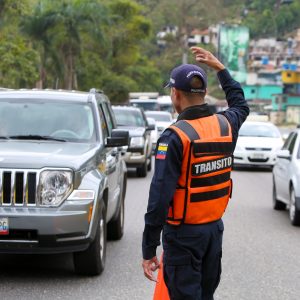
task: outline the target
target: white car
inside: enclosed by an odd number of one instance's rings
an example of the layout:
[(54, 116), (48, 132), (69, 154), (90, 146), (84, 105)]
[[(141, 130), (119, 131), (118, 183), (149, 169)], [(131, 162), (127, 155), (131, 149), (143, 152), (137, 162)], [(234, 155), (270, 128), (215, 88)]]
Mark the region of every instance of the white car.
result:
[(269, 122), (256, 122), (246, 121), (242, 126), (239, 132), (239, 135), (234, 153), (234, 167), (243, 166), (266, 166), (271, 167), (275, 164), (277, 159), (276, 154), (277, 151), (280, 150), (283, 145), (283, 141), (280, 133), (277, 127), (273, 124)]
[(273, 169), (273, 208), (276, 210), (285, 210), (288, 206), (290, 220), (292, 225), (299, 226), (300, 224), (300, 130), (298, 129), (290, 133), (281, 150), (277, 152), (278, 160)]
[(146, 111), (145, 113), (147, 117), (149, 117), (155, 119), (158, 132), (159, 136), (161, 135), (164, 130), (170, 126), (173, 122), (173, 121), (171, 113), (164, 111)]
[(147, 116), (147, 120), (149, 125), (153, 125), (154, 126), (154, 130), (151, 131), (152, 150), (154, 151), (156, 148), (157, 141), (159, 137), (158, 131), (157, 128), (155, 119), (148, 117)]
[(162, 111), (166, 111), (170, 112), (174, 117), (175, 111), (172, 102), (171, 98), (172, 97), (164, 95), (166, 96), (162, 96), (158, 97), (157, 101), (160, 107), (160, 110)]

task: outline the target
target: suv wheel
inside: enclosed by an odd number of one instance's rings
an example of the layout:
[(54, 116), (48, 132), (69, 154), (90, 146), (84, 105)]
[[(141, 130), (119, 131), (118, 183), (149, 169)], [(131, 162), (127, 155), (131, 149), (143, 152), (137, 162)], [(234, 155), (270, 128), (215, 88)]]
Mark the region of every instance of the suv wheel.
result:
[(83, 275), (100, 275), (104, 269), (105, 265), (106, 253), (106, 232), (107, 234), (106, 225), (106, 209), (103, 203), (100, 219), (98, 223), (95, 237), (93, 241), (90, 245), (87, 250), (81, 252), (77, 252), (73, 253), (73, 257), (74, 265), (76, 273)]
[(277, 199), (276, 189), (274, 177), (273, 180), (273, 189), (272, 193), (273, 207), (274, 210), (285, 210), (286, 208), (286, 204), (282, 202)]
[(137, 168), (137, 176), (140, 177), (146, 177), (147, 175), (147, 159), (146, 159), (142, 166)]
[(107, 226), (107, 235), (108, 239), (113, 240), (119, 240), (122, 238), (124, 231), (124, 225), (125, 209), (125, 205), (126, 185), (126, 176), (123, 181), (122, 189), (120, 195), (120, 205), (117, 217), (116, 219), (109, 222)]
[(291, 187), (290, 198), (289, 214), (290, 218), (291, 224), (295, 226), (300, 226), (300, 212), (297, 208), (296, 203), (296, 199), (295, 192), (293, 188), (294, 187)]

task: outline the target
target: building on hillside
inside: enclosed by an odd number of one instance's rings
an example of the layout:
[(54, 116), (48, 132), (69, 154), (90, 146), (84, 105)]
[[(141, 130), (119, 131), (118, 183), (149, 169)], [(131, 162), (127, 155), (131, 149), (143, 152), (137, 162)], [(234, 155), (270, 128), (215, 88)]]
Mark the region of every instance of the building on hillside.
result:
[(271, 120), (275, 123), (279, 124), (283, 122), (300, 124), (300, 94), (274, 94), (272, 97), (272, 107), (273, 107), (270, 117), (271, 115)]
[(192, 30), (188, 39), (188, 42), (189, 46), (194, 46), (200, 44), (208, 45), (211, 41), (210, 37), (210, 33), (209, 29), (201, 30), (197, 29), (193, 29), (195, 30)]
[(271, 118), (275, 122), (283, 121), (289, 123), (293, 123), (300, 124), (300, 70), (296, 64), (284, 64), (281, 72), (283, 89), (281, 93), (275, 93), (272, 96), (272, 109)]
[(178, 33), (178, 27), (176, 26), (165, 26), (163, 29), (156, 34), (156, 38), (157, 44), (159, 47), (164, 48), (165, 47), (167, 43), (168, 37), (176, 37), (176, 36)]
[(260, 39), (251, 41), (249, 46), (248, 61), (248, 70), (254, 72), (258, 70), (265, 69), (270, 70), (280, 68), (285, 64), (294, 64), (298, 67), (300, 67), (300, 28), (288, 34), (285, 38), (279, 40), (274, 38)]
[(247, 100), (252, 111), (259, 112), (263, 112), (272, 109), (272, 94), (280, 94), (283, 92), (283, 88), (281, 76), (281, 72), (280, 68), (275, 70), (261, 70), (255, 73), (248, 73), (246, 84), (242, 85), (245, 95), (245, 99)]

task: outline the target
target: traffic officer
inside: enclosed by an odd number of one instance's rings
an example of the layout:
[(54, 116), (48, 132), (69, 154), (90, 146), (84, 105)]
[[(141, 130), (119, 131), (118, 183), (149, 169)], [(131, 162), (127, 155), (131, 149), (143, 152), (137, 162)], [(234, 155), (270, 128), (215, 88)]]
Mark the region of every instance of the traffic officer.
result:
[(217, 71), (218, 78), (225, 93), (229, 109), (213, 115), (204, 100), (207, 89), (207, 77), (203, 69), (197, 65), (185, 64), (179, 66), (172, 70), (168, 85), (171, 89), (171, 98), (174, 106), (179, 115), (176, 123), (164, 131), (157, 144), (154, 175), (151, 183), (142, 244), (143, 256), (142, 264), (145, 276), (152, 281), (156, 280), (152, 273), (158, 269), (159, 265), (155, 250), (160, 243), (160, 234), (163, 229), (164, 269), (164, 279), (168, 289), (171, 300), (211, 300), (220, 280), (221, 268), (223, 225), (221, 218), (225, 210), (232, 192), (232, 181), (230, 176), (233, 160), (233, 153), (238, 136), (238, 131), (249, 113), (249, 109), (245, 100), (243, 91), (239, 83), (234, 80), (221, 62), (210, 52), (198, 47), (191, 48), (197, 62), (203, 63)]

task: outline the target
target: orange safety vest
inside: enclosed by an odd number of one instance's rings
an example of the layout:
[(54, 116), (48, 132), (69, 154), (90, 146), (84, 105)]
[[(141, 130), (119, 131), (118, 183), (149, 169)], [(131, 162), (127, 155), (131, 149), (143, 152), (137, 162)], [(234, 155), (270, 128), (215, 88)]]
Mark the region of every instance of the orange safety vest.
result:
[(167, 222), (174, 225), (185, 224), (199, 224), (208, 223), (220, 219), (223, 215), (228, 203), (232, 190), (232, 182), (230, 177), (233, 161), (233, 148), (231, 127), (225, 116), (220, 114), (213, 115), (193, 120), (181, 120), (169, 127), (169, 128), (177, 133), (182, 142), (183, 148), (183, 158), (181, 170), (181, 174), (179, 178), (174, 196), (169, 209)]

